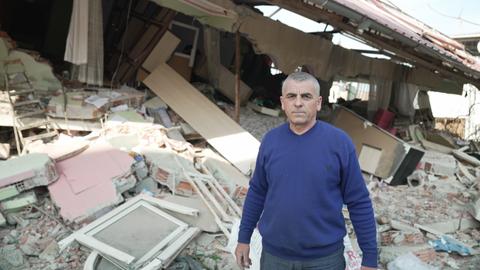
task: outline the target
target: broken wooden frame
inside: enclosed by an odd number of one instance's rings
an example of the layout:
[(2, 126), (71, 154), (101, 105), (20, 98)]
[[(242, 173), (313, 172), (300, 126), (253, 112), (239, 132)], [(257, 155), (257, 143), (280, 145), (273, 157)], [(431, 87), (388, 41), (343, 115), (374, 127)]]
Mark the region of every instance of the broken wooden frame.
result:
[[(159, 207), (180, 213), (194, 216), (198, 215), (198, 210), (162, 200), (145, 195), (138, 195), (100, 218), (79, 230), (60, 242), (59, 243), (60, 250), (64, 250), (67, 246), (76, 241), (94, 250), (99, 252), (102, 256), (121, 268), (136, 269), (156, 269), (167, 266), (188, 242), (196, 236), (200, 231), (197, 227), (192, 227), (172, 216), (160, 210)], [(135, 211), (140, 211), (169, 222), (169, 232), (151, 247), (143, 247), (142, 254), (131, 254), (115, 247), (116, 244), (120, 245), (124, 244), (117, 241), (113, 244), (109, 244), (107, 240), (98, 239), (95, 237), (101, 238), (101, 234), (116, 224), (119, 224)], [(158, 226), (158, 229), (166, 229), (153, 222), (151, 226)], [(153, 244), (151, 239), (149, 245)], [(154, 230), (157, 228), (150, 228)]]
[(194, 31), (194, 34), (192, 48), (190, 55), (184, 54), (185, 53), (175, 52), (174, 54), (182, 56), (189, 58), (189, 62), (188, 66), (193, 68), (194, 64), (195, 58), (197, 48), (199, 32), (199, 28), (186, 24), (176, 21), (171, 21), (169, 28), (171, 32), (173, 25), (180, 27), (190, 30)]
[(240, 209), (223, 189), (216, 179), (210, 175), (189, 173), (184, 170), (182, 171), (194, 189), (199, 195), (206, 205), (214, 217), (215, 221), (221, 230), (229, 239), (230, 233), (229, 229), (234, 220), (241, 217), (241, 211)]

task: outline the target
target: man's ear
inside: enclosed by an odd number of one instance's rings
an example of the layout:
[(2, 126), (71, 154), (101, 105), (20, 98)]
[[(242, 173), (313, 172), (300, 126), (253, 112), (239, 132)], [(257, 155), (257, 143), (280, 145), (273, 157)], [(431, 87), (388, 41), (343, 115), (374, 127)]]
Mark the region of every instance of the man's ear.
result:
[(283, 111), (284, 109), (285, 111), (284, 105), (284, 101), (283, 96), (280, 96), (281, 107)]
[(320, 111), (321, 110), (322, 100), (322, 96), (319, 96), (317, 100), (318, 104), (317, 102), (317, 111)]

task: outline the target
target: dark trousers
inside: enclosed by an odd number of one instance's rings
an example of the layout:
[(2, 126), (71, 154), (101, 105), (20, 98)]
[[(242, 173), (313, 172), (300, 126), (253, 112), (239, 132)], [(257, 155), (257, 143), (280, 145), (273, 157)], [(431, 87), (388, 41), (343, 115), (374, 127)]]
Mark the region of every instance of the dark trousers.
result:
[(261, 265), (260, 269), (263, 270), (345, 270), (346, 265), (345, 260), (343, 254), (343, 248), (334, 253), (323, 257), (311, 260), (303, 261), (296, 261), (283, 259), (272, 255), (264, 251), (262, 251), (261, 259), (260, 264)]

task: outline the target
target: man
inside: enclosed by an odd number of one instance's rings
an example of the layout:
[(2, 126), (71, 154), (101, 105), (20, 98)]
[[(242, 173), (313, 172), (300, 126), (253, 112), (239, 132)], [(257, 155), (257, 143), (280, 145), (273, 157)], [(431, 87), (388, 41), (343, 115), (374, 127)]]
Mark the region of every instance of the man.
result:
[(343, 239), (346, 233), (342, 207), (346, 204), (363, 254), (362, 270), (377, 268), (377, 259), (376, 226), (371, 201), (358, 164), (353, 143), (344, 132), (324, 122), (316, 121), (316, 114), (321, 108), (320, 88), (317, 80), (308, 73), (298, 72), (289, 75), (283, 83), (281, 101), (282, 107), (288, 119), (288, 123), (273, 129), (264, 136), (257, 158), (256, 166), (245, 202), (236, 251), (237, 262), (242, 269), (251, 265), (249, 254), (249, 242), (254, 229), (257, 225), (262, 238), (263, 250), (260, 264), (262, 270), (279, 270), (308, 269), (345, 270)]

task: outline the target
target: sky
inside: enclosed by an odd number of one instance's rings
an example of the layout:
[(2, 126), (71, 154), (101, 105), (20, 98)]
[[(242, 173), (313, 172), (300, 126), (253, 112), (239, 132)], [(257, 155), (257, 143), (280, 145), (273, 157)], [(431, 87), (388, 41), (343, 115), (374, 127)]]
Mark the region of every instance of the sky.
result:
[(388, 0), (393, 4), (406, 13), (445, 34), (450, 36), (480, 33), (480, 1), (476, 0)]

